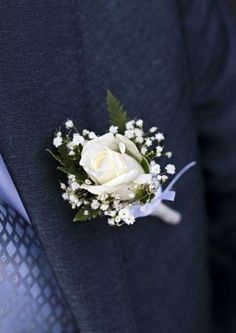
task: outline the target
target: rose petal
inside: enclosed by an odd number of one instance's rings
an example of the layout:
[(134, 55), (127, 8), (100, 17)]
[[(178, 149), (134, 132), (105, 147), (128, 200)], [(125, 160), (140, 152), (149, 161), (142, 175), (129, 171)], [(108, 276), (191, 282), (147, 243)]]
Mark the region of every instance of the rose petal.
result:
[(111, 194), (115, 192), (120, 188), (124, 186), (128, 186), (128, 184), (133, 182), (137, 176), (138, 172), (139, 171), (133, 170), (128, 173), (115, 178), (108, 182), (102, 185), (91, 185), (83, 184), (82, 183), (81, 188), (86, 190), (93, 194), (98, 195), (100, 195), (104, 193)]
[(136, 145), (130, 140), (124, 136), (120, 134), (116, 134), (116, 139), (125, 144), (126, 148), (126, 153), (133, 157), (134, 158), (139, 162), (141, 162), (142, 158), (142, 157)]

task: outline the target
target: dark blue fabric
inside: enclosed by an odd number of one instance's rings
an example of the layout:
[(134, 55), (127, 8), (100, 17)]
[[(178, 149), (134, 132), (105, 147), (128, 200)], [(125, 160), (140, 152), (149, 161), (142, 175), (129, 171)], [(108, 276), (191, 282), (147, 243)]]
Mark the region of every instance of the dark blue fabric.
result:
[[(214, 260), (213, 275), (209, 274), (207, 226), (207, 209), (204, 198), (206, 186), (210, 199), (209, 207), (211, 230), (211, 244), (221, 244), (218, 248), (225, 259), (225, 254), (234, 252), (235, 170), (234, 98), (235, 78), (234, 56), (235, 52), (234, 27), (221, 3), (215, 0), (186, 0), (181, 1), (165, 0), (136, 1), (106, 0), (66, 1), (62, 0), (42, 1), (27, 0), (17, 1), (3, 1), (0, 5), (1, 20), (0, 25), (0, 148), (32, 221), (45, 248), (58, 280), (82, 333), (131, 333), (135, 332), (188, 333), (210, 332), (212, 302), (210, 281), (215, 281), (220, 270), (224, 282), (226, 273), (230, 283), (231, 293), (235, 292), (233, 276)], [(200, 164), (176, 186), (177, 199), (173, 206), (183, 213), (183, 222), (176, 228), (170, 227), (153, 218), (142, 219), (132, 227), (112, 229), (101, 219), (92, 222), (76, 224), (71, 223), (73, 214), (61, 198), (54, 164), (45, 152), (54, 130), (67, 118), (73, 118), (79, 128), (89, 128), (101, 134), (108, 125), (105, 111), (104, 98), (108, 87), (122, 100), (131, 117), (142, 117), (148, 126), (156, 125), (166, 134), (168, 147), (173, 151), (176, 164), (180, 168), (188, 162), (197, 159)], [(222, 306), (228, 306), (227, 316), (234, 311), (235, 302), (214, 282), (217, 314), (224, 311), (216, 301), (220, 288), (224, 296)], [(218, 327), (212, 330), (227, 333), (235, 330), (232, 319), (217, 315)], [(230, 248), (224, 244), (221, 234), (222, 228), (230, 241)], [(206, 177), (201, 176), (204, 169)]]
[[(235, 96), (236, 86), (236, 25), (234, 19), (229, 14), (227, 9), (222, 1), (218, 0), (203, 6), (198, 2), (193, 2), (189, 5), (186, 26), (194, 84), (193, 97), (193, 104), (195, 108), (200, 142), (202, 161), (203, 165), (209, 216), (209, 235), (210, 259), (213, 288), (213, 312), (215, 325), (215, 332), (234, 332), (236, 328), (236, 197), (236, 150), (235, 146), (236, 140), (236, 100)], [(200, 22), (195, 19), (196, 13), (202, 11), (202, 18)]]

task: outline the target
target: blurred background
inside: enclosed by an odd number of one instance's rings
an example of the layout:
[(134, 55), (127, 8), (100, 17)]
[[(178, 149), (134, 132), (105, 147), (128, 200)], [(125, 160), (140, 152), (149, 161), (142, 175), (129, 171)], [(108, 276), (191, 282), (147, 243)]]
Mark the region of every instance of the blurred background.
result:
[(226, 1), (232, 10), (233, 13), (236, 17), (236, 0), (226, 0)]

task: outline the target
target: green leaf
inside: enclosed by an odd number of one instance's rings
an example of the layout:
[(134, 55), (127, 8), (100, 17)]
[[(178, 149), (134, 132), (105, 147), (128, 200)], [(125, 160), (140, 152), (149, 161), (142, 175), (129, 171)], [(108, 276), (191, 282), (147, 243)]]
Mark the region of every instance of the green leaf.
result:
[(144, 156), (142, 156), (141, 165), (145, 172), (145, 173), (149, 173), (149, 164), (147, 160)]
[(58, 147), (58, 151), (65, 165), (70, 165), (71, 163), (74, 164), (74, 162), (68, 154), (68, 152), (67, 143), (63, 143), (62, 145)]
[(78, 173), (77, 171), (76, 176), (76, 181), (79, 182), (84, 183), (84, 181), (88, 178), (89, 178), (87, 174), (82, 171), (83, 172)]
[(123, 134), (125, 130), (125, 125), (128, 119), (127, 114), (120, 102), (111, 92), (109, 89), (107, 92), (107, 96), (106, 100), (107, 108), (110, 124), (118, 127), (118, 129), (119, 133)]
[(141, 202), (139, 203), (146, 204), (148, 202), (149, 202), (153, 199), (155, 195), (149, 191), (149, 190), (148, 186), (142, 185), (144, 186), (140, 186), (140, 188), (136, 191), (135, 196), (136, 201)]
[(143, 202), (143, 200), (147, 197), (148, 193), (146, 188), (145, 187), (141, 187), (136, 191), (135, 195), (135, 199), (138, 201)]
[(78, 171), (74, 172), (74, 168), (72, 167), (73, 168), (68, 167), (64, 167), (58, 166), (57, 169), (64, 173), (68, 175), (75, 175), (76, 179), (77, 182), (80, 183), (84, 183), (84, 182), (88, 177), (89, 176), (84, 173), (85, 172), (78, 173)]
[(59, 166), (56, 168), (64, 173), (70, 175), (68, 174), (72, 174), (68, 171), (69, 170), (64, 167)]
[(78, 169), (77, 165), (76, 164), (76, 160), (73, 160), (68, 154), (68, 152), (67, 143), (63, 143), (59, 148), (58, 146), (58, 151), (60, 155), (61, 160), (63, 161), (63, 165), (65, 168), (67, 172), (66, 173), (72, 174), (76, 174)]
[(52, 157), (56, 160), (63, 166), (64, 166), (64, 162), (62, 160), (59, 155), (54, 154), (50, 149), (46, 149), (47, 153), (48, 151), (50, 155), (51, 154)]
[[(90, 209), (89, 211), (90, 207), (82, 207), (77, 213), (74, 218), (73, 221), (76, 222), (87, 221), (95, 218), (99, 216), (101, 213), (99, 209), (95, 210)], [(88, 215), (84, 215), (84, 211), (87, 210), (88, 210)]]

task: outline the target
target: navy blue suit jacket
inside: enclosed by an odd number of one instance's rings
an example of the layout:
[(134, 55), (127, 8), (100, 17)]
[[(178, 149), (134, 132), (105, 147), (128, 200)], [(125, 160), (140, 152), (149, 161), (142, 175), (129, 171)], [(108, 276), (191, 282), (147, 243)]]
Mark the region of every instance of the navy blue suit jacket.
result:
[[(234, 332), (236, 328), (236, 267), (236, 144), (236, 30), (232, 19), (220, 0), (127, 0), (80, 0), (2, 0), (0, 7), (0, 149), (23, 199), (24, 204), (42, 242), (81, 333), (173, 333)], [(50, 144), (54, 129), (68, 118), (74, 119), (80, 128), (88, 128), (101, 134), (108, 127), (104, 102), (107, 87), (120, 98), (132, 117), (142, 117), (150, 128), (155, 124), (166, 134), (168, 147), (173, 151), (176, 164), (179, 168), (192, 160), (198, 160), (198, 167), (186, 176), (176, 187), (178, 194), (174, 207), (183, 213), (183, 221), (177, 228), (170, 227), (153, 217), (144, 218), (131, 227), (111, 228), (101, 218), (94, 222), (72, 224), (73, 213), (61, 199), (55, 167), (45, 150)]]

